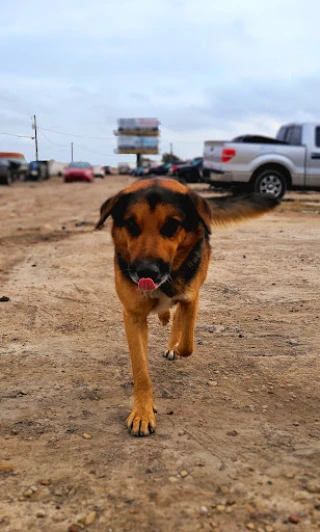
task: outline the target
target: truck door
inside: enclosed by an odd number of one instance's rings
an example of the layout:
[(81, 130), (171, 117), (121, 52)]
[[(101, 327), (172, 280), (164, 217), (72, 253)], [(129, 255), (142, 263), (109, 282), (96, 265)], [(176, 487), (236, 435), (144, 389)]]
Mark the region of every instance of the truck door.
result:
[(306, 172), (306, 185), (309, 187), (320, 187), (320, 125), (315, 127), (314, 134), (312, 141), (307, 149)]

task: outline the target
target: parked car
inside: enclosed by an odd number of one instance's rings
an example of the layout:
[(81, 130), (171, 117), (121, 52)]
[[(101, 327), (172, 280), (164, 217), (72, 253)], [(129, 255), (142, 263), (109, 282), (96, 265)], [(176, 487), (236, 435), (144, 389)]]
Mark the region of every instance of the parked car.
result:
[(11, 152), (0, 152), (0, 184), (9, 185), (16, 180), (23, 179), (28, 167), (28, 164), (23, 154), (19, 153)]
[(190, 161), (186, 161), (186, 160), (184, 161), (179, 161), (172, 164), (171, 165), (170, 170), (169, 168), (168, 174), (171, 176), (175, 176), (177, 171), (180, 166), (185, 165), (190, 163)]
[(131, 171), (130, 165), (126, 163), (120, 163), (118, 166), (118, 174), (121, 175), (130, 175)]
[(52, 159), (48, 161), (49, 172), (49, 176), (51, 177), (53, 176), (57, 176), (62, 177), (64, 174), (66, 167), (67, 169), (68, 164), (63, 162), (57, 161)]
[(105, 170), (103, 166), (96, 165), (94, 166), (93, 167), (94, 177), (104, 178), (105, 176)]
[(9, 161), (8, 161), (4, 159), (0, 159), (0, 184), (6, 185), (10, 185), (12, 181), (11, 178), (10, 165)]
[(195, 183), (202, 182), (203, 180), (202, 176), (203, 158), (199, 157), (194, 159), (191, 164), (179, 166), (174, 174), (178, 179), (187, 183)]
[(79, 181), (94, 182), (94, 173), (93, 168), (90, 163), (84, 162), (71, 162), (67, 167), (64, 173), (64, 182)]
[(293, 123), (280, 127), (275, 139), (255, 135), (251, 136), (247, 135), (239, 137), (230, 142), (222, 141), (206, 141), (204, 145), (204, 159), (203, 168), (210, 172), (209, 183), (220, 188), (250, 189), (258, 192), (271, 194), (281, 200), (287, 189), (320, 189), (320, 123), (305, 123), (297, 124)]
[(49, 161), (45, 160), (43, 161), (31, 161), (29, 164), (28, 169), (25, 175), (25, 181), (40, 181), (45, 179), (49, 179), (50, 175), (49, 170)]
[(155, 165), (150, 167), (147, 172), (147, 175), (159, 175), (159, 176), (163, 175), (167, 175), (172, 165), (171, 163), (163, 163), (165, 164)]
[(130, 173), (130, 175), (137, 177), (141, 177), (145, 175), (146, 173), (146, 168), (144, 167), (136, 167), (138, 168), (133, 168)]
[(157, 170), (157, 168), (161, 165), (157, 164), (152, 164), (154, 165), (149, 166), (146, 172), (146, 175), (154, 175)]

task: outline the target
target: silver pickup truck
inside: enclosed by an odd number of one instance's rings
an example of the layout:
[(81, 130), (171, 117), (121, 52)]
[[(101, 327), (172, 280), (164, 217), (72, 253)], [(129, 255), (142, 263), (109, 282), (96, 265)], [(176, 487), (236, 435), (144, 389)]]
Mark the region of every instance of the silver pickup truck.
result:
[(249, 189), (262, 193), (270, 193), (281, 200), (287, 189), (320, 189), (320, 123), (297, 123), (281, 126), (275, 139), (256, 135), (244, 135), (236, 138), (231, 141), (206, 141), (204, 145), (204, 151), (203, 168), (204, 174), (211, 175), (205, 179), (212, 185), (221, 188)]

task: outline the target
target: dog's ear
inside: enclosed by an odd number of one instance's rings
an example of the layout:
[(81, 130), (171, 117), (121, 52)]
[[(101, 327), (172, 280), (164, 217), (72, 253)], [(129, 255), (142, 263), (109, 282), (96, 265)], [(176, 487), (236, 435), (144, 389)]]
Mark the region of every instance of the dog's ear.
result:
[(280, 202), (273, 196), (269, 194), (264, 194), (252, 193), (236, 196), (231, 196), (231, 195), (213, 198), (209, 198), (212, 215), (211, 224), (222, 225), (260, 216), (276, 207)]
[[(190, 191), (186, 196), (187, 202), (189, 202), (189, 208), (186, 209), (187, 215), (187, 222), (192, 224), (192, 220), (194, 220), (194, 216), (196, 217), (198, 222), (202, 223), (207, 233), (211, 234), (212, 216), (212, 210), (211, 206), (208, 201), (199, 195)], [(191, 230), (196, 227), (190, 227)]]
[(211, 233), (212, 217), (212, 212), (211, 205), (203, 198), (199, 195), (189, 190), (186, 194), (179, 194), (179, 205), (185, 216), (184, 215), (183, 227), (188, 231), (195, 231), (198, 227), (200, 222), (202, 224), (206, 232), (209, 234)]
[(101, 205), (100, 210), (100, 218), (98, 222), (95, 227), (96, 230), (101, 228), (106, 220), (111, 214), (114, 207), (119, 199), (120, 195), (120, 193), (116, 195), (109, 198)]
[(95, 229), (101, 229), (104, 223), (111, 214), (115, 221), (119, 223), (120, 219), (122, 218), (129, 201), (131, 194), (124, 194), (122, 191), (117, 194), (107, 199), (102, 205), (100, 209), (100, 218), (98, 222), (95, 227)]

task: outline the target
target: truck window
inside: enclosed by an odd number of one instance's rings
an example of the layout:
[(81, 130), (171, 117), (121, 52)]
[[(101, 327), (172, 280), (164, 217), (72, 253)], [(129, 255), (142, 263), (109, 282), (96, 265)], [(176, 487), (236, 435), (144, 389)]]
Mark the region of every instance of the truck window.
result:
[(320, 126), (317, 126), (315, 129), (315, 143), (316, 147), (320, 147)]
[(289, 129), (285, 126), (282, 126), (279, 130), (276, 137), (279, 141), (285, 141), (286, 139), (287, 129)]
[(300, 126), (293, 125), (291, 126), (282, 126), (279, 130), (277, 134), (277, 140), (288, 143), (288, 144), (293, 145), (301, 145), (302, 137), (302, 127)]
[(301, 145), (301, 142), (302, 130), (301, 126), (292, 126), (288, 128), (287, 133), (285, 140), (291, 145)]

